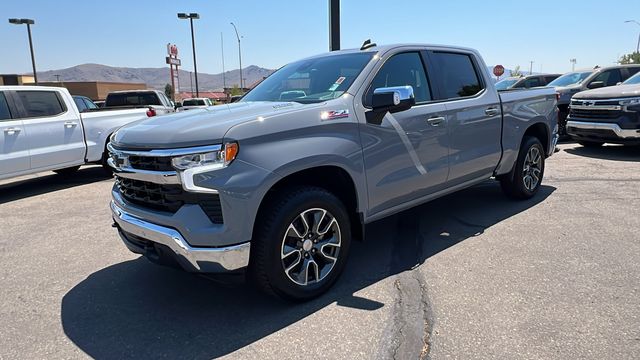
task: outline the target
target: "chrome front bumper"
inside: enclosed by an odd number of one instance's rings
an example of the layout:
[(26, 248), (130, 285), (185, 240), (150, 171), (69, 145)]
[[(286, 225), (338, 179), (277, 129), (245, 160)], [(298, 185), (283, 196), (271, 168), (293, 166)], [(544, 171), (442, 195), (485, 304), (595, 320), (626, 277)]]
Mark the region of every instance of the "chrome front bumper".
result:
[(179, 232), (174, 229), (165, 227), (145, 221), (127, 212), (121, 208), (112, 200), (111, 207), (113, 219), (119, 229), (119, 233), (127, 247), (136, 246), (127, 236), (133, 235), (141, 239), (154, 243), (164, 245), (172, 250), (178, 263), (186, 270), (191, 272), (214, 273), (237, 270), (245, 267), (249, 264), (250, 242), (232, 246), (217, 248), (195, 248), (190, 246)]
[(582, 121), (568, 121), (566, 126), (567, 128), (567, 132), (571, 135), (570, 128), (584, 129), (589, 130), (608, 130), (614, 132), (619, 138), (624, 139), (640, 139), (640, 130), (636, 129), (622, 129), (618, 124), (612, 123), (580, 122)]

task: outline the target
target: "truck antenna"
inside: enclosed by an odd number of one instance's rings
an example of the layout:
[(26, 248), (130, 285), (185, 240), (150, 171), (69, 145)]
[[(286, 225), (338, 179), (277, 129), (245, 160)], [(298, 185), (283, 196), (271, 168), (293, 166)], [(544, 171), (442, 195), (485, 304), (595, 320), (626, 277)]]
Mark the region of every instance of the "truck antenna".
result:
[(361, 50), (365, 50), (369, 48), (377, 46), (377, 44), (376, 43), (372, 43), (370, 39), (368, 39), (364, 41), (360, 49)]

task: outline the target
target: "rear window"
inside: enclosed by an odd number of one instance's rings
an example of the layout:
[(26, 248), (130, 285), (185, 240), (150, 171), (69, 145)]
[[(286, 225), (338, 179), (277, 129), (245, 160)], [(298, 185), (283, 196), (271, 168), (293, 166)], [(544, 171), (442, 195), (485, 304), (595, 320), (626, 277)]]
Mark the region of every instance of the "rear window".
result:
[(0, 93), (0, 121), (5, 120), (11, 119), (11, 113), (6, 100), (4, 93)]
[(183, 101), (183, 106), (199, 106), (206, 105), (204, 100), (198, 99), (189, 99), (191, 100), (187, 100)]
[(448, 99), (462, 97), (474, 96), (484, 89), (472, 60), (470, 56), (466, 54), (442, 52), (433, 52), (433, 58), (440, 73), (444, 93), (443, 98)]
[(150, 92), (132, 92), (130, 93), (114, 93), (108, 94), (106, 101), (106, 106), (133, 106), (156, 105), (163, 105), (158, 97), (156, 93)]
[(29, 118), (32, 117), (42, 117), (59, 115), (65, 112), (66, 110), (55, 91), (17, 91), (16, 93), (24, 107), (25, 113), (25, 117)]

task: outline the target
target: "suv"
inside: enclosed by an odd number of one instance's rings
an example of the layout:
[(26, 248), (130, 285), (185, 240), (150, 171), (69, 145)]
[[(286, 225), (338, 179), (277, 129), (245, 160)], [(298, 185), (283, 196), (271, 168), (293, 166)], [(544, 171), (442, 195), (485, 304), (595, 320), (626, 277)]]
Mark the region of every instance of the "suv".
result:
[(175, 112), (175, 109), (171, 102), (167, 97), (164, 92), (156, 90), (128, 90), (124, 91), (117, 91), (109, 93), (106, 98), (105, 103), (105, 108), (120, 107), (140, 107), (153, 108), (158, 115)]
[(567, 116), (569, 112), (569, 105), (572, 98), (577, 92), (616, 85), (626, 80), (640, 71), (640, 65), (617, 65), (619, 66), (601, 67), (597, 67), (593, 69), (579, 70), (564, 74), (547, 85), (555, 87), (558, 98), (558, 105), (559, 113), (558, 117), (559, 135), (565, 137), (567, 136), (566, 127)]
[(188, 98), (183, 100), (181, 106), (177, 108), (177, 111), (184, 111), (192, 109), (205, 108), (209, 106), (213, 106), (214, 105), (209, 98)]
[(499, 91), (511, 89), (526, 88), (538, 87), (545, 86), (560, 76), (562, 74), (539, 74), (535, 75), (531, 75), (520, 77), (509, 77), (502, 80), (496, 83), (496, 89)]

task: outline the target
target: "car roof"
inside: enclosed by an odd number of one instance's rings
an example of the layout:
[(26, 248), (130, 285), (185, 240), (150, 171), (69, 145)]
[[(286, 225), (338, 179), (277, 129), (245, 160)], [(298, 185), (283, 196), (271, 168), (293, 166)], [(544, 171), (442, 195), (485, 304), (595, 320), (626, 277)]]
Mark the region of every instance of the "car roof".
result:
[(150, 92), (157, 93), (158, 91), (159, 90), (147, 89), (144, 89), (140, 90), (123, 90), (113, 91), (109, 93), (126, 93), (143, 92)]
[(0, 90), (10, 91), (17, 90), (55, 90), (59, 91), (62, 90), (66, 90), (66, 88), (61, 87), (49, 86), (27, 85), (2, 85), (1, 87), (0, 85)]
[(300, 60), (304, 60), (327, 56), (334, 56), (346, 54), (361, 53), (385, 53), (395, 49), (407, 47), (422, 47), (439, 48), (477, 53), (475, 49), (463, 47), (446, 45), (436, 44), (414, 43), (397, 43), (399, 44), (377, 45), (373, 46), (363, 50), (359, 48), (353, 48), (322, 53), (302, 59)]

